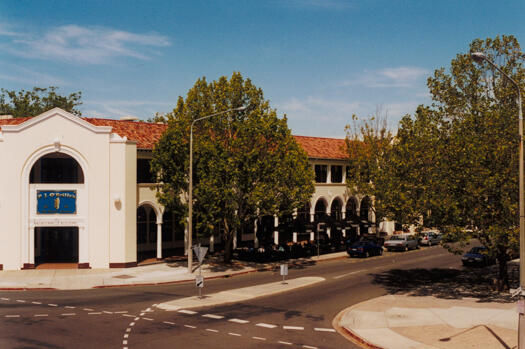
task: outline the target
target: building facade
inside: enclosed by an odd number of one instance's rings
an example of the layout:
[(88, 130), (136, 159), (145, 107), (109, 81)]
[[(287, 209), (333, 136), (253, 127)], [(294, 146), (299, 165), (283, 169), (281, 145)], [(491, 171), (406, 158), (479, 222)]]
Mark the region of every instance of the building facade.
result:
[[(41, 263), (66, 262), (76, 264), (80, 268), (107, 268), (136, 266), (138, 260), (149, 256), (160, 258), (168, 251), (183, 251), (185, 243), (185, 228), (173, 214), (162, 207), (156, 199), (154, 182), (149, 172), (149, 163), (155, 143), (166, 129), (166, 125), (141, 122), (78, 117), (63, 110), (56, 108), (32, 118), (0, 118), (0, 269), (11, 270), (32, 268)], [(312, 240), (314, 231), (321, 229), (327, 236), (360, 234), (369, 229), (373, 216), (370, 198), (347, 196), (344, 140), (296, 136), (296, 140), (307, 152), (316, 175), (316, 189), (309, 206), (299, 210), (291, 217), (267, 217), (253, 224), (253, 231), (240, 232), (237, 242), (258, 240), (262, 233), (269, 233), (274, 242)], [(209, 240), (211, 247), (221, 242), (218, 235)], [(383, 230), (391, 232), (394, 227), (384, 226)]]

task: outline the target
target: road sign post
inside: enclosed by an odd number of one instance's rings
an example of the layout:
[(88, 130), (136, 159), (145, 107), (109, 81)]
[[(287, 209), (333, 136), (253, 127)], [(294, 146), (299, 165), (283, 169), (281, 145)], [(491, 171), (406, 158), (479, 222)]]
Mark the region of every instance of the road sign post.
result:
[(196, 287), (198, 288), (199, 292), (199, 298), (202, 298), (202, 290), (204, 286), (204, 279), (202, 275), (197, 275), (196, 278)]
[(203, 247), (202, 248), (200, 244), (193, 246), (193, 249), (197, 258), (199, 262), (199, 273), (196, 277), (196, 287), (198, 288), (199, 292), (199, 298), (202, 298), (202, 290), (204, 286), (204, 278), (203, 278), (201, 269), (202, 263), (206, 254), (208, 250), (208, 247)]
[(280, 267), (280, 273), (282, 276), (282, 284), (286, 284), (285, 280), (285, 276), (288, 275), (288, 265), (286, 264), (281, 264)]

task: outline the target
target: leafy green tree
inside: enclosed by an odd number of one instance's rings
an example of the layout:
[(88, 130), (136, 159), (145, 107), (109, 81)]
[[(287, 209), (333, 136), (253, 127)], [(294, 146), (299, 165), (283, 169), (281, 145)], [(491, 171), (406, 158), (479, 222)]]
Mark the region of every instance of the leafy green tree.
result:
[(346, 142), (349, 160), (348, 167), (347, 183), (349, 194), (356, 196), (369, 196), (372, 200), (372, 204), (371, 208), (374, 212), (376, 228), (376, 232), (379, 233), (379, 225), (387, 216), (391, 216), (390, 207), (392, 191), (392, 178), (389, 174), (391, 165), (391, 159), (390, 154), (392, 150), (393, 139), (393, 135), (387, 128), (387, 115), (382, 113), (379, 107), (375, 115), (368, 119), (360, 122), (357, 117), (353, 114), (353, 123), (346, 126)]
[(0, 114), (5, 115), (11, 115), (16, 118), (21, 117), (35, 116), (40, 114), (55, 107), (61, 108), (76, 115), (80, 116), (81, 112), (75, 107), (81, 104), (81, 92), (77, 92), (73, 93), (68, 96), (64, 96), (60, 95), (56, 92), (58, 88), (53, 86), (46, 88), (35, 87), (30, 91), (24, 90), (18, 91), (1, 89), (0, 100)]
[(230, 79), (223, 77), (210, 83), (203, 78), (198, 80), (185, 98), (179, 97), (177, 107), (165, 117), (168, 123), (168, 129), (155, 148), (151, 169), (158, 174), (157, 182), (161, 183), (157, 198), (166, 206), (186, 212), (188, 181), (190, 125), (193, 119), (245, 105), (246, 110), (233, 112), (197, 122), (194, 127), (194, 221), (198, 236), (206, 237), (220, 230), (225, 242), (225, 262), (230, 260), (233, 237), (242, 227), (250, 225), (256, 218), (268, 215), (290, 213), (308, 201), (313, 193), (313, 172), (309, 166), (306, 153), (295, 141), (288, 127), (286, 118), (278, 118), (276, 112), (264, 98), (262, 90), (253, 85), (249, 79), (244, 79), (240, 73), (234, 73)]
[(424, 218), (424, 225), (440, 227), (446, 232), (444, 242), (450, 251), (457, 253), (474, 237), (488, 248), (489, 255), (497, 259), (499, 266), (499, 289), (508, 288), (507, 262), (517, 246), (519, 221), (518, 210), (518, 117), (515, 87), (488, 64), (476, 64), (470, 57), (471, 52), (482, 52), (522, 86), (525, 79), (525, 71), (522, 65), (525, 57), (521, 52), (518, 41), (512, 35), (483, 40), (477, 39), (470, 44), (469, 52), (458, 54), (451, 62), (450, 69), (439, 68), (427, 81), (434, 103), (429, 107), (419, 107), (414, 117), (407, 116), (401, 120), (392, 155), (392, 161), (397, 169), (390, 173), (399, 181), (400, 197), (396, 199), (413, 206), (413, 215), (406, 216), (412, 224), (419, 216)]

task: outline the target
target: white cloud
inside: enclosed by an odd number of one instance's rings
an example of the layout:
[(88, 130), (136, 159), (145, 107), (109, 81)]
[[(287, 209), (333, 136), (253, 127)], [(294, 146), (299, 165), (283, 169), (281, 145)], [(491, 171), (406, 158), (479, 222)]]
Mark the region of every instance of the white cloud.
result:
[(69, 84), (62, 79), (51, 75), (29, 69), (23, 66), (17, 65), (0, 65), (1, 69), (0, 69), (3, 73), (0, 74), (0, 79), (17, 83), (26, 85), (35, 86), (66, 86)]
[(76, 25), (66, 25), (49, 29), (47, 32), (31, 35), (23, 33), (13, 33), (0, 29), (0, 35), (13, 38), (6, 49), (13, 54), (23, 57), (65, 61), (69, 63), (92, 64), (101, 64), (106, 63), (117, 57), (128, 57), (143, 60), (149, 59), (152, 55), (156, 54), (152, 49), (171, 45), (166, 37), (155, 33), (139, 34), (103, 27), (84, 27)]
[(81, 108), (83, 116), (89, 117), (108, 118), (118, 118), (124, 116), (135, 116), (141, 119), (147, 119), (154, 116), (156, 112), (161, 112), (170, 111), (174, 108), (174, 103), (157, 101), (125, 100), (110, 100), (102, 101), (92, 100), (84, 104), (84, 108)]
[(394, 68), (385, 68), (380, 70), (370, 71), (365, 71), (365, 73), (353, 79), (344, 81), (342, 84), (344, 86), (359, 85), (371, 88), (389, 88), (393, 87), (402, 88), (416, 87), (421, 81), (421, 79), (428, 75), (429, 71), (419, 67), (396, 67)]

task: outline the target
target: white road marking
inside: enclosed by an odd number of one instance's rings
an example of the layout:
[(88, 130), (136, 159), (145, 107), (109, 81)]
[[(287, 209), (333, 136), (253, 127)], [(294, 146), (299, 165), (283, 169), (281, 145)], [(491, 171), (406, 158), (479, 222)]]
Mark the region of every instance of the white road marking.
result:
[(149, 321), (153, 321), (154, 320), (150, 318), (146, 318), (144, 317), (141, 319)]
[(177, 312), (190, 315), (194, 315), (198, 313), (197, 312), (189, 310), (186, 310), (182, 309), (184, 310), (180, 310)]
[(23, 300), (16, 300), (16, 302), (24, 303), (27, 301)]
[(123, 340), (123, 345), (127, 345), (128, 340), (127, 342), (127, 340)]
[(0, 299), (7, 301), (11, 299), (8, 298), (3, 297)]
[(304, 345), (301, 347), (308, 349), (317, 349), (319, 348), (311, 346), (305, 345)]
[(327, 328), (314, 328), (315, 331), (328, 332), (336, 332), (335, 329)]
[(103, 311), (103, 313), (108, 314), (113, 314), (113, 312), (105, 311)]
[(38, 317), (46, 317), (49, 315), (47, 314), (36, 314), (33, 316)]
[(135, 316), (134, 321), (136, 321), (140, 320), (140, 317), (136, 317)]
[(60, 315), (64, 316), (73, 316), (77, 314), (74, 313), (64, 313)]
[(228, 320), (228, 321), (236, 323), (245, 324), (250, 322), (248, 320), (244, 320), (235, 318), (231, 319)]
[(33, 300), (32, 304), (40, 305), (43, 303), (34, 301)]
[(21, 316), (19, 315), (7, 315), (4, 317), (9, 318), (17, 318)]
[(283, 329), (294, 330), (304, 330), (304, 327), (296, 326), (283, 326)]
[(197, 327), (189, 325), (183, 325), (188, 328), (192, 328), (194, 329)]
[(92, 311), (94, 310), (89, 308), (85, 308), (83, 310), (88, 311)]
[(278, 342), (279, 344), (290, 345), (291, 345), (293, 344), (289, 342), (279, 341)]
[(355, 271), (353, 272), (352, 272), (344, 274), (337, 276), (334, 277), (334, 279), (338, 279), (343, 277), (359, 273), (362, 271)]
[(77, 308), (74, 306), (65, 306), (65, 308), (73, 309)]
[(236, 336), (241, 336), (241, 334), (235, 333), (228, 333), (229, 335)]
[(127, 332), (125, 335), (124, 333), (124, 338), (128, 338), (129, 336), (129, 335)]
[(220, 331), (213, 329), (206, 329), (206, 331), (217, 333)]
[(48, 304), (48, 306), (58, 307), (57, 306), (59, 305), (55, 304)]
[(163, 323), (173, 325), (175, 325), (175, 323), (167, 321), (163, 321)]
[(126, 332), (130, 332), (131, 330), (131, 328), (127, 328), (126, 331)]
[(98, 315), (103, 313), (100, 312), (92, 312), (88, 313), (88, 315)]
[(131, 327), (135, 325), (135, 322), (132, 322), (128, 325)]
[(258, 340), (262, 340), (262, 341), (266, 340), (266, 338), (258, 337), (251, 337), (254, 339)]
[(206, 314), (201, 316), (203, 317), (215, 319), (223, 319), (224, 317), (225, 316), (210, 314)]
[(139, 314), (141, 315), (139, 316), (144, 316), (146, 314), (143, 312)]
[(114, 314), (121, 314), (128, 313), (128, 311), (118, 311), (114, 312)]
[(135, 315), (127, 314), (122, 314), (122, 316), (129, 317), (135, 317)]
[(277, 326), (275, 325), (263, 323), (260, 323), (256, 324), (256, 326), (268, 328), (276, 328)]

